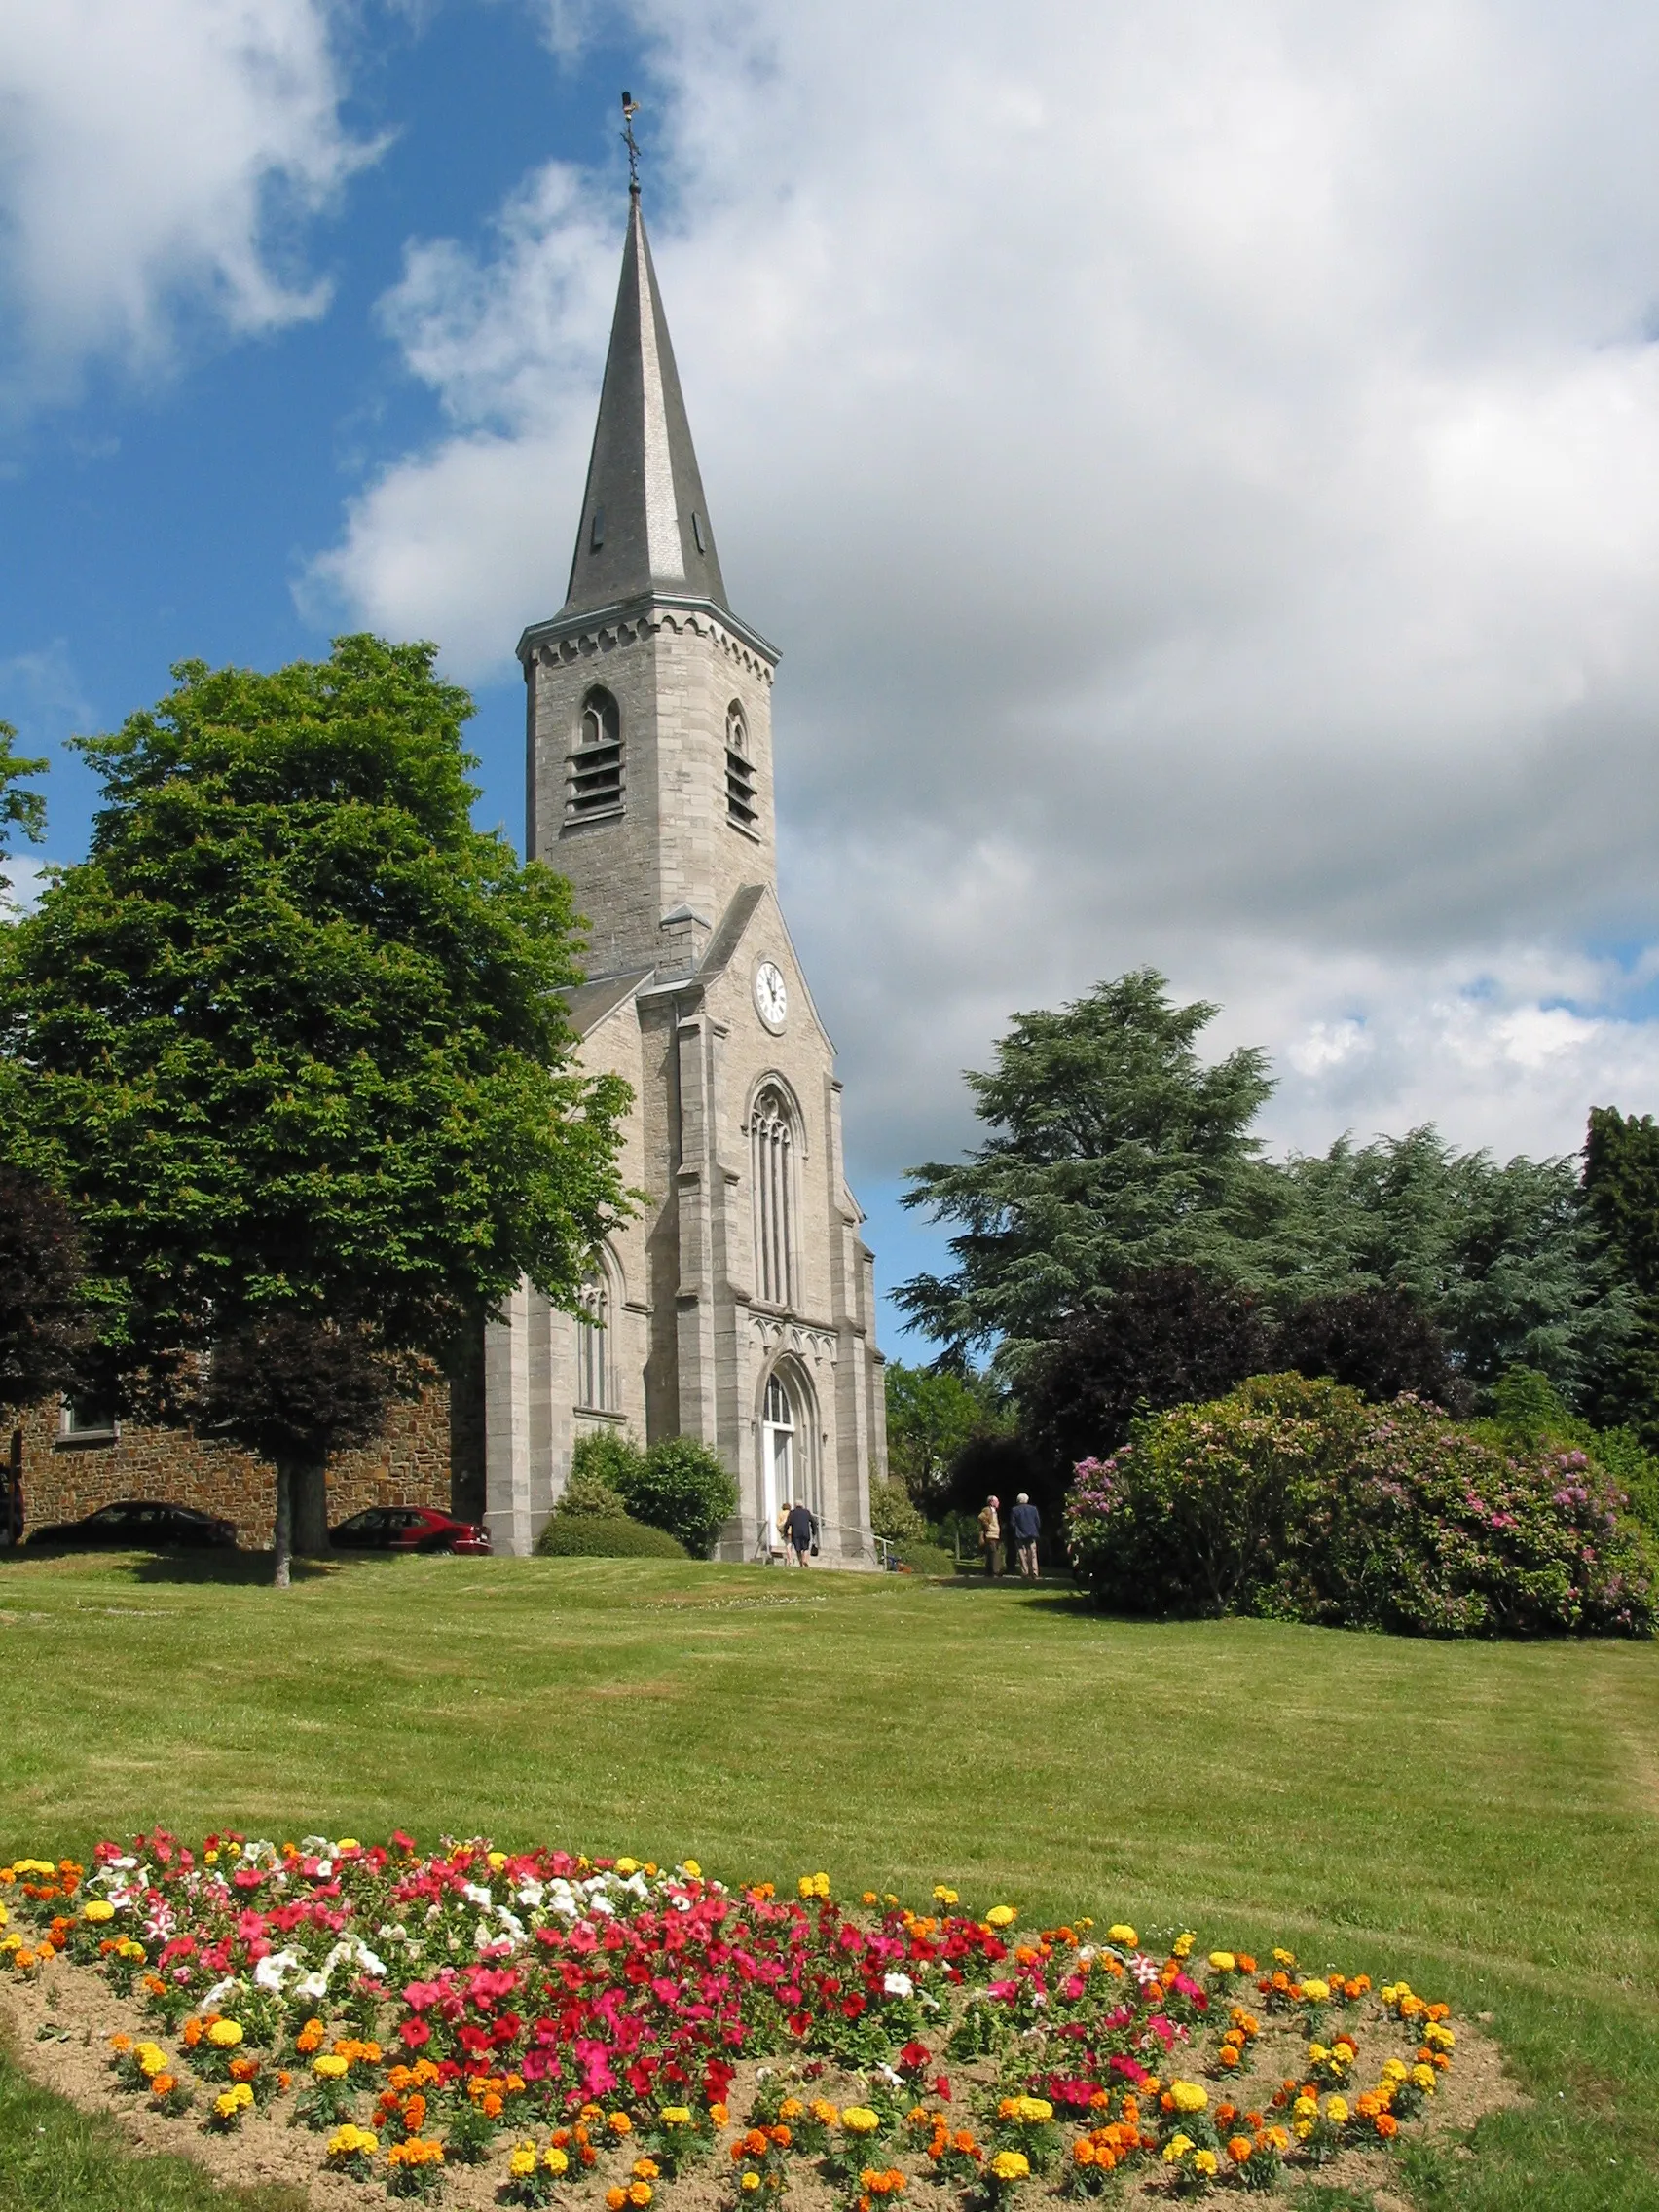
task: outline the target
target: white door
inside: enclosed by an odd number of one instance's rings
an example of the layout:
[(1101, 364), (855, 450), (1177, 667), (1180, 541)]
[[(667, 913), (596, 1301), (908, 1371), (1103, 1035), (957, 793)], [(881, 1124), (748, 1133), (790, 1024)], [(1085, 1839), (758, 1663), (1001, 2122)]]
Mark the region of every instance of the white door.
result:
[(793, 1414), (789, 1395), (776, 1376), (768, 1382), (761, 1431), (762, 1500), (765, 1525), (763, 1536), (765, 1549), (776, 1554), (785, 1548), (778, 1528), (779, 1514), (798, 1496), (795, 1481), (795, 1439)]

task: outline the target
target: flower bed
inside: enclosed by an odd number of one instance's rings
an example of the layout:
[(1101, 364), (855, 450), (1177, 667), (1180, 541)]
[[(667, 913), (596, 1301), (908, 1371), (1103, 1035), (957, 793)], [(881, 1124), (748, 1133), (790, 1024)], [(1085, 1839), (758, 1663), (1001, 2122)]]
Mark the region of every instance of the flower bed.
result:
[(278, 1847), (227, 1834), (193, 1850), (163, 1832), (96, 1850), (92, 1867), (21, 1858), (0, 1871), (0, 1957), (15, 1986), (100, 1984), (129, 2011), (132, 2026), (103, 2038), (109, 2093), (203, 2143), (280, 2128), (323, 2196), (372, 2186), (395, 2196), (645, 2212), (659, 2194), (732, 2208), (792, 2194), (867, 2212), (928, 2188), (938, 2201), (988, 2208), (1121, 2189), (1182, 2195), (1267, 2189), (1286, 2167), (1353, 2166), (1448, 2110), (1471, 2038), (1404, 1984), (1220, 1950), (1200, 1954), (1190, 1930), (1146, 1942), (1127, 1925), (1026, 1929), (1008, 1903), (972, 1913), (942, 1885), (923, 1911), (869, 1894), (846, 1908), (819, 1873), (783, 1899), (766, 1883), (729, 1890), (689, 1862), (671, 1869), (545, 1850), (506, 1854), (479, 1840), (424, 1856), (401, 1833), (384, 1847), (313, 1839)]

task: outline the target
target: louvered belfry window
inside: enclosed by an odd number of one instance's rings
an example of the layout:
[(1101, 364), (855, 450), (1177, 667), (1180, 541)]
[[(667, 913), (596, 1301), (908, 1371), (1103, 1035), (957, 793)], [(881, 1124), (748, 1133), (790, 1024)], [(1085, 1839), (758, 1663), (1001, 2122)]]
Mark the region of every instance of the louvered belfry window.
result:
[(794, 1248), (795, 1239), (793, 1196), (795, 1138), (789, 1106), (778, 1088), (767, 1087), (756, 1099), (751, 1122), (752, 1169), (756, 1240), (756, 1294), (764, 1303), (785, 1309), (793, 1303)]
[(741, 705), (733, 700), (727, 711), (725, 744), (727, 807), (729, 820), (748, 830), (754, 830), (757, 817), (755, 769), (751, 760), (746, 719)]
[(609, 692), (597, 686), (587, 694), (582, 707), (574, 748), (568, 757), (568, 820), (579, 821), (603, 814), (620, 812), (623, 802), (623, 768), (620, 716), (616, 701)]

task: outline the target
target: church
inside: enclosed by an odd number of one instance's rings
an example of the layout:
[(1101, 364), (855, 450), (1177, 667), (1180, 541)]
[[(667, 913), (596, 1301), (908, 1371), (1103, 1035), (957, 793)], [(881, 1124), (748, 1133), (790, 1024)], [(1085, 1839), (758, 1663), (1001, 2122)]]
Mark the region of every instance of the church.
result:
[(578, 1316), (555, 1309), (525, 1283), (487, 1329), (484, 1382), (485, 1515), (497, 1552), (528, 1553), (561, 1494), (579, 1437), (609, 1425), (645, 1443), (682, 1435), (712, 1445), (736, 1480), (741, 1501), (717, 1549), (732, 1562), (780, 1557), (779, 1513), (795, 1500), (812, 1509), (826, 1565), (873, 1566), (868, 1485), (886, 1474), (882, 1359), (876, 1348), (872, 1258), (845, 1177), (835, 1059), (789, 935), (777, 894), (771, 701), (778, 651), (729, 606), (635, 184), (592, 451), (565, 605), (519, 641), (527, 692), (527, 853), (570, 879), (588, 930), (587, 981), (571, 999), (582, 1065), (622, 1076), (635, 1093), (621, 1159), (624, 1181), (647, 1201), (596, 1254)]

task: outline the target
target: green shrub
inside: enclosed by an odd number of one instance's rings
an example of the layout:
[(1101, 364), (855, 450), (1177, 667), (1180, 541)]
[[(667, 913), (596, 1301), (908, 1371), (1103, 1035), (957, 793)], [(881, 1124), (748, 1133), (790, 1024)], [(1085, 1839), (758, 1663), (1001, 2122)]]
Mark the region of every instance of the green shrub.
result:
[(637, 1558), (686, 1559), (685, 1549), (665, 1531), (621, 1515), (609, 1519), (584, 1514), (569, 1515), (557, 1511), (544, 1526), (535, 1549), (543, 1557)]
[(926, 1544), (927, 1526), (902, 1483), (872, 1481), (869, 1490), (870, 1526), (873, 1533), (894, 1543), (903, 1552), (907, 1546)]
[(617, 1502), (626, 1497), (630, 1482), (644, 1465), (645, 1454), (630, 1432), (608, 1427), (583, 1433), (576, 1441), (571, 1454), (571, 1476), (561, 1503), (569, 1499), (579, 1478), (584, 1495), (600, 1489)]
[(935, 1577), (954, 1575), (957, 1571), (957, 1564), (951, 1552), (926, 1540), (903, 1545), (899, 1554), (902, 1566), (917, 1576)]
[(1637, 1430), (1627, 1426), (1599, 1429), (1570, 1411), (1546, 1376), (1526, 1367), (1511, 1367), (1493, 1385), (1491, 1417), (1471, 1424), (1474, 1432), (1509, 1451), (1544, 1447), (1557, 1452), (1578, 1450), (1610, 1478), (1625, 1498), (1628, 1510), (1653, 1538), (1659, 1539), (1659, 1459), (1644, 1447)]
[(1652, 1634), (1659, 1621), (1651, 1563), (1641, 1531), (1618, 1516), (1618, 1489), (1579, 1449), (1505, 1451), (1412, 1397), (1375, 1407), (1342, 1384), (1291, 1375), (1254, 1378), (1223, 1399), (1146, 1418), (1112, 1458), (1080, 1463), (1066, 1515), (1072, 1558), (1100, 1602), (1124, 1610), (1189, 1614), (1239, 1612), (1335, 1625), (1435, 1635)]
[(619, 1464), (617, 1483), (631, 1516), (670, 1534), (693, 1557), (706, 1558), (721, 1527), (738, 1507), (738, 1488), (712, 1448), (697, 1440), (683, 1437), (661, 1440), (625, 1471)]

